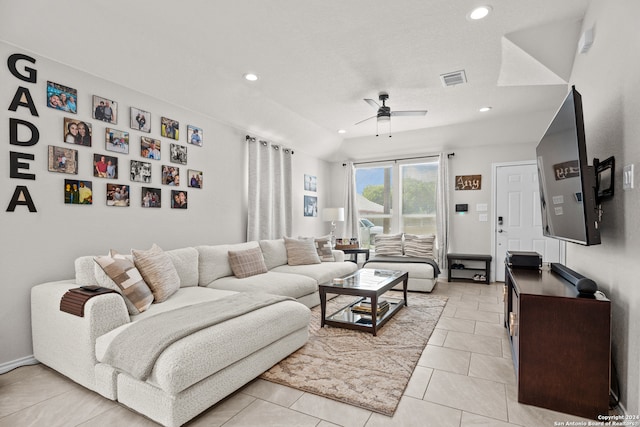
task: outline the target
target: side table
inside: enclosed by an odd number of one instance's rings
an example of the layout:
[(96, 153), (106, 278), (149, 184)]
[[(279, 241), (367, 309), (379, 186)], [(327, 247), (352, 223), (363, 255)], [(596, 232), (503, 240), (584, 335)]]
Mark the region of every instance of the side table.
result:
[(370, 252), (370, 250), (366, 248), (354, 248), (350, 249), (339, 249), (341, 250), (347, 255), (354, 255), (353, 257), (348, 260), (357, 264), (358, 253), (359, 254), (364, 254), (365, 256), (365, 262), (369, 260)]

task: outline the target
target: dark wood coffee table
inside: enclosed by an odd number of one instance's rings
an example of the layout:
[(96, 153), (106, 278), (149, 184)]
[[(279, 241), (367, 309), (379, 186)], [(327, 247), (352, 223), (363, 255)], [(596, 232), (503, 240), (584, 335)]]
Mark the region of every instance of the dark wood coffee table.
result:
[[(407, 305), (407, 295), (408, 273), (403, 271), (371, 269), (361, 269), (340, 279), (343, 283), (329, 282), (318, 285), (321, 305), (321, 328), (326, 325), (370, 332), (376, 337), (378, 329), (384, 325), (398, 310)], [(352, 295), (361, 297), (329, 316), (326, 315), (326, 293), (345, 295)], [(389, 309), (379, 317), (377, 311), (377, 305), (381, 295), (391, 289), (400, 282), (403, 282), (404, 299), (392, 298), (385, 298), (389, 303)], [(366, 299), (370, 300), (371, 307), (375, 307), (370, 315), (352, 311), (352, 308)]]

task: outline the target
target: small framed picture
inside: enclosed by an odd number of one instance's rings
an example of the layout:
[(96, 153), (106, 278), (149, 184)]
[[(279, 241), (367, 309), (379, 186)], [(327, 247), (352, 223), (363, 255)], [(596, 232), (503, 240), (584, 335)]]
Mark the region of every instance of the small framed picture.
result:
[(203, 130), (200, 128), (190, 125), (188, 125), (187, 130), (188, 131), (187, 136), (187, 141), (191, 144), (196, 145), (201, 147), (203, 143)]
[(47, 106), (54, 109), (71, 113), (77, 114), (77, 90), (60, 84), (48, 81), (47, 84)]
[(189, 169), (187, 171), (188, 183), (188, 187), (195, 188), (202, 188), (203, 180), (203, 172), (201, 171)]
[(90, 181), (64, 179), (64, 196), (65, 204), (75, 204), (92, 205), (92, 182)]
[(158, 188), (142, 187), (141, 206), (144, 208), (161, 208), (161, 189)]
[(70, 118), (64, 118), (63, 141), (67, 143), (91, 147), (92, 143), (92, 127), (90, 123)]
[(317, 217), (317, 197), (313, 196), (306, 196), (305, 194), (304, 199), (304, 216), (307, 217)]
[(117, 102), (95, 95), (93, 97), (93, 118), (99, 120), (113, 124), (117, 124), (117, 117), (118, 111)]
[(306, 191), (317, 192), (317, 178), (318, 177), (305, 174), (304, 177), (304, 190)]
[(130, 180), (134, 182), (138, 182), (151, 183), (151, 163), (148, 162), (131, 160), (130, 163)]
[(93, 159), (94, 168), (93, 175), (95, 177), (114, 179), (118, 179), (118, 158), (113, 156), (109, 156), (101, 154), (94, 154)]
[(129, 133), (125, 131), (122, 131), (110, 128), (106, 128), (105, 133), (105, 150), (115, 152), (126, 154), (130, 153), (129, 152)]
[(173, 163), (177, 163), (185, 165), (187, 164), (187, 147), (176, 144), (170, 143), (170, 161)]
[(114, 184), (106, 184), (107, 189), (106, 196), (106, 202), (107, 206), (124, 207), (130, 206), (130, 185)]
[(151, 129), (151, 113), (146, 111), (131, 107), (130, 116), (130, 128), (143, 132), (150, 133)]
[(162, 165), (162, 184), (166, 185), (175, 186), (179, 186), (180, 180), (179, 167), (172, 166), (166, 165)]
[(141, 137), (141, 151), (140, 153), (141, 157), (148, 159), (161, 160), (161, 141), (148, 137)]
[(78, 174), (78, 151), (74, 149), (52, 146), (48, 146), (48, 170), (52, 172), (57, 172), (69, 174)]
[(164, 137), (176, 140), (179, 140), (179, 122), (162, 116), (161, 121), (161, 135)]
[(187, 191), (181, 190), (171, 190), (171, 208), (180, 209), (187, 209)]

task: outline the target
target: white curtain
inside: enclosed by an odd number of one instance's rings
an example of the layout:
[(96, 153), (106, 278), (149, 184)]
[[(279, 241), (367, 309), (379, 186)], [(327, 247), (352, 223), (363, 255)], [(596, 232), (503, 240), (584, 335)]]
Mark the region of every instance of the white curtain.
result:
[(290, 236), (292, 231), (292, 193), (291, 172), (292, 150), (263, 141), (257, 141), (253, 138), (247, 138), (249, 154), (248, 158), (249, 162), (248, 167), (249, 176), (247, 240), (278, 239), (284, 236)]
[(449, 220), (449, 186), (448, 163), (448, 155), (442, 152), (439, 157), (438, 179), (437, 188), (437, 230), (438, 252), (438, 263), (441, 268), (446, 268), (446, 256), (448, 252)]
[(345, 171), (345, 197), (344, 206), (345, 210), (344, 231), (343, 237), (356, 238), (360, 241), (360, 236), (359, 217), (357, 203), (357, 198), (355, 176), (355, 166), (353, 162), (347, 162), (344, 167)]

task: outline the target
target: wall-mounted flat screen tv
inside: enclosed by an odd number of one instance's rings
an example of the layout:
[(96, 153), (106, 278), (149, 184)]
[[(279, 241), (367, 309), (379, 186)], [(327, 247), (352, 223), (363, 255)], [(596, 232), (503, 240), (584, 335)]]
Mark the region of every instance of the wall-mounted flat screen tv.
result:
[(537, 162), (541, 201), (543, 234), (546, 236), (584, 245), (600, 244), (600, 235), (597, 222), (596, 179), (594, 167), (588, 166), (581, 96), (573, 86), (554, 117), (536, 148)]

